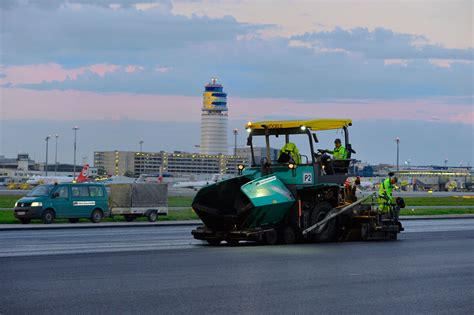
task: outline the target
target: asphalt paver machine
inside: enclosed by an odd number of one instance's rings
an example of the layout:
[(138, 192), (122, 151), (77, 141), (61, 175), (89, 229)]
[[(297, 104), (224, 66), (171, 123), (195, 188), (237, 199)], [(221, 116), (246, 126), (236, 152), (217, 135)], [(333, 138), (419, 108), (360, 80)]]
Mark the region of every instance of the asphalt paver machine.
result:
[[(353, 125), (350, 119), (316, 119), (314, 120), (249, 122), (246, 127), (249, 134), (247, 143), (251, 151), (250, 166), (239, 165), (239, 176), (204, 187), (198, 192), (193, 201), (192, 208), (204, 224), (192, 231), (194, 238), (207, 241), (210, 245), (217, 245), (224, 241), (233, 246), (240, 241), (253, 241), (271, 245), (279, 243), (288, 244), (296, 242), (324, 242), (352, 240), (386, 239), (395, 240), (402, 229), (395, 206), (385, 214), (377, 206), (375, 194), (357, 200), (354, 184), (348, 181), (352, 159), (351, 155), (355, 153), (349, 140), (348, 128)], [(318, 145), (318, 132), (327, 130), (342, 130), (343, 142), (347, 152), (346, 160), (335, 160), (315, 150)], [(271, 152), (272, 141), (278, 138), (286, 144), (292, 143), (298, 136), (308, 148), (300, 148), (299, 152), (306, 152), (306, 155), (293, 152), (286, 161), (272, 159)], [(257, 161), (253, 143), (259, 137), (263, 137), (266, 155)]]

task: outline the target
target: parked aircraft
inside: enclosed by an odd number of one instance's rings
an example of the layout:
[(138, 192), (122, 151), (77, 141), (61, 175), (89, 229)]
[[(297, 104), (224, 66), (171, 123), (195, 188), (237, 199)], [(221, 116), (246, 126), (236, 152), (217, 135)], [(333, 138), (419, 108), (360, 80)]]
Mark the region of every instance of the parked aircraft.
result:
[(84, 182), (88, 180), (87, 173), (88, 175), (89, 164), (85, 164), (82, 170), (76, 178), (76, 179), (72, 176), (34, 176), (29, 178), (26, 182), (27, 184), (34, 185), (44, 184), (65, 183), (70, 183), (75, 182), (79, 183)]
[(172, 187), (175, 188), (186, 188), (193, 189), (197, 190), (203, 187), (217, 182), (226, 179), (220, 174), (214, 174), (211, 178), (210, 180), (198, 181), (178, 182), (174, 183)]

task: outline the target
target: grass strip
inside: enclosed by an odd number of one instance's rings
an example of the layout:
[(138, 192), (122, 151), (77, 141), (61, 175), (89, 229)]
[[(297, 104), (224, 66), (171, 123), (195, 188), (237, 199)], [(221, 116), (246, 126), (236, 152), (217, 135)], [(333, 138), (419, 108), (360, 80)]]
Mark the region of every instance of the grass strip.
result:
[(474, 198), (470, 198), (456, 197), (452, 196), (450, 197), (410, 197), (404, 198), (407, 207), (412, 206), (425, 206), (429, 209), (429, 206), (474, 206)]
[(454, 215), (459, 214), (457, 215), (468, 214), (474, 214), (474, 208), (451, 209), (433, 209), (427, 208), (411, 209), (407, 208), (409, 209), (401, 209), (400, 214), (401, 215), (405, 216), (416, 215)]
[[(169, 210), (168, 216), (159, 216), (157, 221), (168, 221), (191, 220), (199, 220), (198, 216), (190, 209), (186, 210)], [(0, 211), (0, 224), (16, 224), (21, 223), (14, 216), (13, 211)], [(113, 217), (104, 218), (103, 222), (125, 222), (124, 217), (120, 215), (116, 215)], [(56, 219), (54, 223), (67, 223), (70, 222), (66, 219)], [(143, 221), (148, 221), (147, 217), (139, 217), (134, 220), (138, 222)], [(79, 222), (83, 223), (90, 222), (90, 219), (80, 219)], [(36, 219), (31, 221), (31, 223), (41, 223), (41, 219)]]

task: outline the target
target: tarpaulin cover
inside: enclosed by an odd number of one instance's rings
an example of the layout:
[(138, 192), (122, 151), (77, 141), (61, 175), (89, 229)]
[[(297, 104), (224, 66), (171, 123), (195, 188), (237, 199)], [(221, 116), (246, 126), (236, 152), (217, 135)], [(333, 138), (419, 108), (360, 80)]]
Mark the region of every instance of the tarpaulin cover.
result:
[(146, 207), (152, 207), (167, 206), (167, 184), (145, 183), (134, 183), (132, 184), (114, 184), (110, 185), (110, 189), (109, 204), (110, 208)]

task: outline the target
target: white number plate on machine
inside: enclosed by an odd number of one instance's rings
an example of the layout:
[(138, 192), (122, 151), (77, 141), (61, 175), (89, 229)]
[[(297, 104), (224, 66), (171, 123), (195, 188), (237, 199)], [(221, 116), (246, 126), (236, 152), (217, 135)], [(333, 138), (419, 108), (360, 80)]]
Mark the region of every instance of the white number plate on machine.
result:
[(311, 173), (303, 173), (303, 183), (308, 184), (312, 184), (313, 182), (313, 174)]

